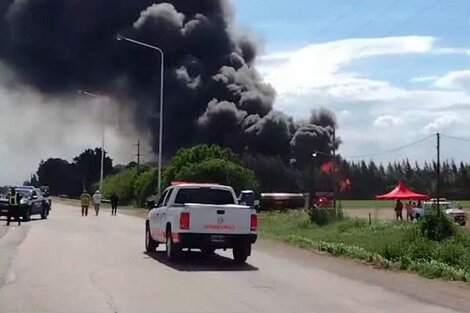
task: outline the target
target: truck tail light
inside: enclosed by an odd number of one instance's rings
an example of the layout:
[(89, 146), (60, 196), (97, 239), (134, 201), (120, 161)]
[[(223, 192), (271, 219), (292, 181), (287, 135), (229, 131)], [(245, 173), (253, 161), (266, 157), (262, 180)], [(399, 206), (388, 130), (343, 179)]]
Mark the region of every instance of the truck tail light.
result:
[(190, 216), (189, 212), (181, 212), (180, 217), (180, 229), (189, 229), (190, 221)]
[(251, 216), (250, 225), (250, 230), (252, 231), (256, 231), (257, 229), (257, 216), (256, 214), (252, 214)]

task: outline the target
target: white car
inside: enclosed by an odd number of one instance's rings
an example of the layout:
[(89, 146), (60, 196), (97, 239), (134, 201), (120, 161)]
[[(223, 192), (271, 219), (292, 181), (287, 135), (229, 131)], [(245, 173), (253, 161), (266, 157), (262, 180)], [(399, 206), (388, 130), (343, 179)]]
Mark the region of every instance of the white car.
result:
[[(458, 206), (456, 202), (448, 201), (445, 199), (440, 199), (439, 206), (444, 213), (450, 218), (462, 226), (466, 226), (467, 213)], [(431, 201), (427, 201), (422, 203), (422, 208), (414, 208), (412, 212), (411, 218), (419, 220), (425, 215), (427, 211), (437, 204), (437, 202), (435, 199), (431, 199)]]
[(244, 263), (251, 252), (251, 246), (256, 240), (257, 216), (255, 210), (249, 206), (239, 205), (234, 190), (228, 186), (209, 184), (180, 184), (166, 189), (153, 209), (149, 211), (146, 221), (146, 239), (145, 243), (147, 252), (154, 252), (160, 243), (166, 243), (167, 258), (172, 261), (180, 257), (182, 249), (199, 249), (207, 255), (213, 254), (216, 249), (233, 249), (233, 256), (236, 263)]

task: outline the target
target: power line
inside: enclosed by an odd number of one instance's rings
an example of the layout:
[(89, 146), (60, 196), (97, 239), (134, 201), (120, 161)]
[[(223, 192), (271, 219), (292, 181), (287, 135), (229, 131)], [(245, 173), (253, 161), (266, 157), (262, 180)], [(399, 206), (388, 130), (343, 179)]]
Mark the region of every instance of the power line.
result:
[(447, 138), (457, 140), (468, 142), (470, 142), (470, 139), (466, 138), (459, 137), (447, 135), (441, 134), (441, 136)]
[(367, 158), (374, 157), (392, 153), (397, 152), (416, 145), (423, 142), (428, 140), (434, 137), (436, 135), (431, 135), (416, 141), (391, 149), (378, 152), (370, 154), (357, 155), (349, 156), (343, 156), (344, 159), (348, 159)]

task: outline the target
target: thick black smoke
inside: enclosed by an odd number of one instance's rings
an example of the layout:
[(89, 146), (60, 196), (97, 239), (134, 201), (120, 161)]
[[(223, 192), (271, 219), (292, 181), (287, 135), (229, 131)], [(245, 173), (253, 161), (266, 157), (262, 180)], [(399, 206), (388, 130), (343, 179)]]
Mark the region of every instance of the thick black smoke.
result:
[(298, 154), (301, 148), (304, 136), (325, 136), (335, 122), (329, 113), (320, 112), (313, 116), (308, 125), (295, 125), (292, 118), (272, 110), (276, 92), (261, 80), (253, 65), (257, 54), (257, 45), (250, 37), (234, 31), (232, 9), (227, 0), (180, 0), (162, 1), (140, 0), (0, 0), (0, 60), (14, 69), (22, 80), (49, 94), (66, 94), (82, 88), (111, 94), (125, 105), (134, 105), (136, 125), (143, 131), (149, 130), (153, 136), (153, 146), (157, 147), (158, 121), (159, 71), (160, 57), (155, 51), (115, 40), (115, 34), (120, 33), (159, 47), (165, 52), (165, 77), (164, 144), (166, 155), (182, 146), (202, 142), (212, 142), (229, 146), (238, 151), (248, 150), (253, 152), (289, 158), (291, 147)]

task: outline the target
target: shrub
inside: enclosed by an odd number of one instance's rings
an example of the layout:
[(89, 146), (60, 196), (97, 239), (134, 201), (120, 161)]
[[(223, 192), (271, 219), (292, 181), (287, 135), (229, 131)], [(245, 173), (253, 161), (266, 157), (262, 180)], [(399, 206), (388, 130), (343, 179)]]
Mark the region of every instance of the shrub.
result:
[(394, 243), (385, 246), (380, 253), (384, 258), (391, 261), (396, 262), (402, 258), (403, 256), (403, 252), (404, 248), (402, 244), (400, 243)]
[[(369, 226), (367, 221), (363, 219), (355, 218), (351, 218), (353, 219), (347, 219), (342, 223), (338, 225), (338, 231), (341, 233), (351, 231), (355, 231), (353, 230), (364, 228)], [(344, 217), (340, 214), (337, 214), (338, 219), (342, 219)]]
[(336, 221), (340, 219), (340, 217), (334, 209), (324, 208), (313, 207), (308, 209), (308, 213), (310, 221), (320, 226), (329, 224)]
[(144, 205), (148, 197), (152, 195), (157, 193), (157, 170), (152, 168), (153, 169), (147, 169), (141, 173), (136, 177), (133, 185), (134, 189), (135, 199), (137, 205)]
[(454, 236), (457, 232), (456, 226), (454, 224), (446, 215), (436, 208), (432, 208), (424, 215), (423, 220), (421, 224), (421, 231), (423, 235), (427, 238), (431, 240), (437, 241), (441, 241), (450, 237)]
[(115, 175), (107, 176), (103, 181), (103, 189), (102, 193), (105, 198), (109, 198), (113, 192), (119, 196), (121, 204), (129, 204), (133, 200), (134, 194), (134, 180), (136, 176), (136, 168), (129, 168)]

